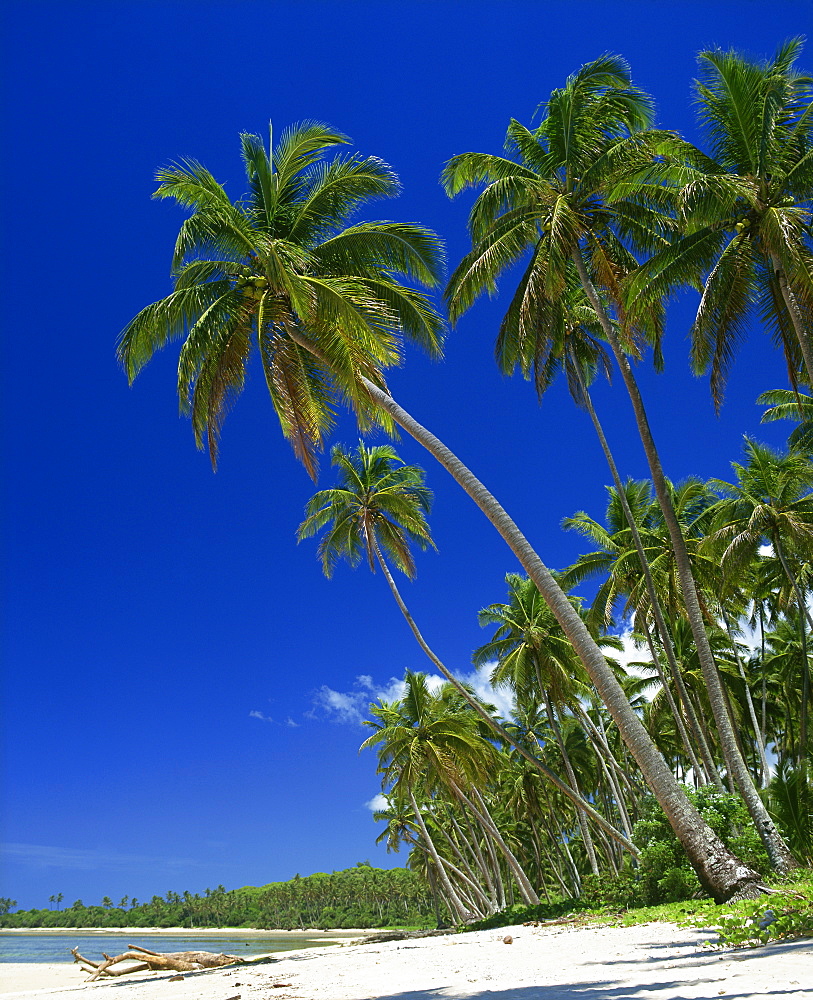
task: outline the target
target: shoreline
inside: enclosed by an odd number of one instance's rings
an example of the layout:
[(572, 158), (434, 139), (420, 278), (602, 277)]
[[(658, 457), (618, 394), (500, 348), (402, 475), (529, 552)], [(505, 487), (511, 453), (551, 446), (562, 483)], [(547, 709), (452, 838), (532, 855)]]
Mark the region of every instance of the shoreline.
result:
[(367, 928), (363, 929), (351, 928), (347, 929), (343, 928), (327, 929), (311, 928), (291, 930), (279, 929), (239, 928), (232, 927), (224, 928), (146, 927), (142, 926), (111, 928), (100, 927), (20, 928), (0, 928), (0, 934), (71, 934), (124, 935), (142, 934), (176, 936), (233, 936), (260, 937), (264, 936), (285, 937), (319, 937), (330, 934), (338, 939), (381, 933), (395, 928)]
[(629, 927), (593, 926), (519, 926), (382, 943), (357, 943), (281, 952), (268, 961), (172, 976), (166, 973), (141, 973), (104, 982), (87, 983), (85, 974), (75, 965), (39, 967), (0, 966), (0, 999), (68, 1000), (64, 994), (90, 990), (102, 992), (92, 1000), (222, 1000), (239, 996), (246, 1000), (364, 1000), (375, 997), (399, 997), (415, 1000), (596, 1000), (607, 997), (649, 1000), (718, 1000), (722, 995), (743, 1000), (768, 1000), (781, 991), (782, 1000), (813, 1000), (813, 939), (781, 941), (755, 949), (719, 950), (707, 946), (717, 936), (712, 932), (660, 922)]

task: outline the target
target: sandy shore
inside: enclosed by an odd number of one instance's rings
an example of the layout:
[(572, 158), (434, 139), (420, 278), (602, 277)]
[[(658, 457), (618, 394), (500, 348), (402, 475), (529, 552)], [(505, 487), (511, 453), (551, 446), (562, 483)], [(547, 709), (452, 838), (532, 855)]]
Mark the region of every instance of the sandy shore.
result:
[(726, 996), (742, 1000), (779, 997), (783, 1000), (813, 1000), (813, 940), (782, 942), (757, 949), (718, 951), (703, 947), (715, 935), (665, 924), (650, 924), (627, 928), (516, 927), (414, 940), (328, 947), (286, 952), (270, 963), (189, 974), (172, 983), (166, 974), (140, 974), (114, 984), (85, 984), (77, 966), (0, 965), (2, 997), (67, 998), (66, 994), (93, 991), (95, 1000), (250, 1000), (452, 1000), (486, 998), (495, 1000), (713, 1000)]

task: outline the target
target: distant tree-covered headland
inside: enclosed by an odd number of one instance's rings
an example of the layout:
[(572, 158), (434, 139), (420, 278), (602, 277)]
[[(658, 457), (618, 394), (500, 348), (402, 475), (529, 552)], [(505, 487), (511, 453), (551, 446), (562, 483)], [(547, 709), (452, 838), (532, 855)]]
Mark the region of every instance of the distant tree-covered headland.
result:
[[(360, 862), (355, 868), (331, 873), (318, 873), (257, 887), (251, 886), (229, 891), (222, 885), (197, 893), (171, 891), (143, 902), (127, 895), (116, 903), (107, 896), (98, 904), (86, 905), (80, 898), (65, 908), (20, 910), (14, 913), (0, 913), (0, 928), (46, 927), (57, 928), (106, 927), (184, 927), (191, 928), (241, 927), (262, 929), (357, 928), (400, 926), (428, 926), (436, 921), (430, 896), (423, 878), (407, 869), (383, 870)], [(17, 905), (12, 899), (9, 908)]]

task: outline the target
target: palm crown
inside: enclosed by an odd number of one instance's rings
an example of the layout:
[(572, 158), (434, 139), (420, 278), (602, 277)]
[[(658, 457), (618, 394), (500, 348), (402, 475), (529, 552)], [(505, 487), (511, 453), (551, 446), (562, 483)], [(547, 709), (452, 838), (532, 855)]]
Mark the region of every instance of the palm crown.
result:
[(249, 192), (235, 202), (200, 163), (187, 159), (158, 171), (155, 198), (172, 198), (192, 212), (179, 231), (172, 263), (173, 293), (143, 309), (122, 332), (117, 353), (131, 381), (159, 348), (184, 335), (178, 369), (178, 393), (182, 411), (189, 413), (199, 448), (207, 441), (212, 464), (216, 464), (220, 428), (229, 404), (243, 389), (251, 350), (258, 350), (267, 387), (284, 433), (312, 476), (316, 476), (316, 454), (332, 424), (336, 396), (353, 407), (362, 429), (390, 419), (372, 404), (361, 380), (384, 386), (383, 370), (399, 361), (402, 335), (436, 355), (441, 351), (442, 321), (425, 294), (403, 284), (399, 276), (430, 287), (438, 283), (442, 260), (440, 241), (434, 233), (417, 225), (386, 221), (346, 223), (369, 200), (397, 195), (399, 182), (391, 168), (377, 158), (348, 154), (326, 158), (327, 151), (349, 142), (347, 137), (323, 124), (305, 121), (284, 131), (276, 147), (249, 133), (241, 137)]
[(335, 487), (317, 492), (306, 505), (306, 517), (298, 529), (298, 538), (308, 537), (328, 528), (320, 541), (318, 553), (326, 575), (330, 577), (337, 561), (343, 556), (355, 567), (364, 553), (373, 572), (379, 547), (411, 579), (415, 574), (415, 562), (409, 546), (413, 542), (423, 549), (433, 544), (427, 519), (433, 494), (424, 484), (425, 473), (420, 467), (404, 465), (391, 446), (384, 445), (367, 448), (361, 441), (356, 451), (350, 454), (342, 445), (335, 445), (331, 452), (332, 464), (338, 469), (338, 482)]
[(813, 315), (813, 255), (810, 238), (810, 203), (813, 196), (813, 91), (811, 78), (793, 68), (801, 47), (801, 38), (783, 43), (771, 62), (753, 62), (738, 52), (707, 51), (700, 54), (701, 73), (696, 85), (698, 110), (711, 144), (711, 157), (678, 140), (635, 181), (678, 191), (678, 204), (685, 235), (672, 246), (655, 254), (630, 280), (627, 299), (633, 312), (650, 307), (678, 285), (694, 285), (704, 291), (692, 330), (692, 361), (697, 372), (710, 371), (712, 395), (717, 405), (721, 402), (727, 373), (752, 311), (756, 311), (784, 349), (793, 381), (802, 361), (809, 370), (813, 364), (810, 326)]
[[(620, 280), (638, 264), (629, 247), (651, 250), (664, 244), (672, 223), (649, 196), (628, 188), (616, 198), (618, 185), (650, 163), (665, 135), (651, 130), (652, 110), (650, 98), (631, 83), (629, 68), (621, 57), (606, 55), (584, 66), (549, 97), (541, 125), (534, 132), (512, 119), (506, 133), (507, 156), (467, 152), (453, 157), (445, 167), (441, 180), (451, 196), (470, 186), (486, 185), (471, 210), (469, 225), (473, 248), (452, 274), (446, 292), (453, 322), (484, 292), (495, 294), (499, 275), (530, 252), (530, 259), (501, 326), (501, 343), (516, 341), (515, 355), (528, 354), (524, 344), (535, 344), (541, 324), (550, 322), (551, 311), (564, 306), (562, 299), (573, 285), (572, 263), (576, 255), (589, 261), (595, 282), (616, 302), (620, 302)], [(652, 310), (652, 317), (640, 326), (659, 325), (658, 310)]]

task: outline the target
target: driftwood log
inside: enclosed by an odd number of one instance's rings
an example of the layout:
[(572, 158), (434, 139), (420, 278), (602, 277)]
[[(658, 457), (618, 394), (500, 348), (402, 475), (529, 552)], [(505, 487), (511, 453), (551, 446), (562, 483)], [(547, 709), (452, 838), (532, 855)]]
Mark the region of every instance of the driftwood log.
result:
[[(241, 957), (199, 951), (195, 952), (158, 953), (133, 945), (128, 945), (128, 951), (112, 957), (103, 952), (103, 961), (97, 962), (87, 959), (78, 953), (78, 947), (70, 949), (75, 962), (81, 964), (84, 971), (90, 973), (88, 983), (102, 976), (119, 976), (147, 970), (156, 971), (191, 972), (245, 962)], [(113, 967), (124, 962), (133, 964), (118, 969)]]

